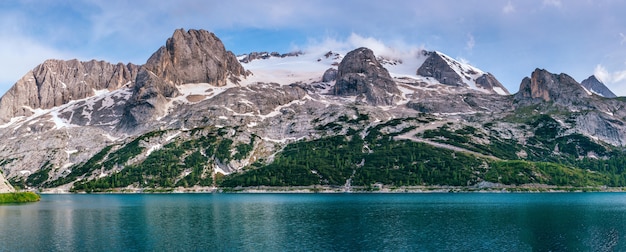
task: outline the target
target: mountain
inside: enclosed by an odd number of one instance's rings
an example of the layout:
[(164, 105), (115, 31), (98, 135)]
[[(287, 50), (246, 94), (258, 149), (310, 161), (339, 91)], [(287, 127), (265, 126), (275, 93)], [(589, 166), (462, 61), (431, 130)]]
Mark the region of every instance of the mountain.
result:
[(0, 122), (6, 122), (12, 118), (19, 116), (32, 116), (35, 109), (48, 109), (66, 104), (72, 101), (94, 96), (97, 92), (116, 90), (123, 87), (132, 85), (138, 72), (138, 66), (131, 64), (125, 65), (121, 63), (113, 64), (102, 61), (96, 61), (80, 62), (76, 60), (63, 61), (59, 60), (48, 60), (30, 71), (23, 77), (5, 94), (0, 99)]
[(417, 70), (417, 75), (434, 78), (442, 84), (457, 86), (464, 86), (490, 93), (503, 94), (501, 95), (509, 94), (508, 90), (490, 73), (486, 73), (476, 68), (466, 64), (463, 64), (440, 52), (434, 51), (436, 52), (423, 52), (427, 57), (425, 61)]
[(607, 99), (594, 95), (566, 74), (554, 74), (538, 68), (520, 82), (520, 92), (511, 96), (492, 74), (437, 52), (422, 51), (397, 58), (390, 55), (377, 55), (367, 47), (346, 51), (276, 53), (258, 52), (237, 56), (226, 50), (220, 39), (208, 31), (179, 29), (142, 65), (49, 60), (25, 75), (0, 101), (3, 122), (0, 126), (0, 169), (13, 186), (59, 192), (82, 191), (203, 190), (235, 190), (253, 186), (302, 187), (314, 190), (371, 190), (380, 187), (404, 188), (408, 186), (427, 188), (431, 186), (498, 187), (540, 186), (549, 187), (625, 186), (626, 181), (624, 145), (626, 134), (624, 102), (621, 98)]
[(594, 76), (596, 75), (593, 75), (588, 78), (582, 81), (581, 84), (584, 87), (588, 90), (595, 94), (608, 98), (613, 98), (617, 97), (614, 93), (599, 80)]

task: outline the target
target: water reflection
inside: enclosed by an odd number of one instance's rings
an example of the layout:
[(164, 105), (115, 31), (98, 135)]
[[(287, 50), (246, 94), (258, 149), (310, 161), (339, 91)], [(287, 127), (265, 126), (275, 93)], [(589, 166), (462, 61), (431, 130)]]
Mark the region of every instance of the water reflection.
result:
[(0, 206), (0, 251), (233, 251), (285, 251), (302, 250), (377, 251), (381, 250), (454, 251), (482, 251), (487, 250), (510, 251), (588, 251), (624, 251), (626, 228), (626, 194), (365, 194), (297, 195), (198, 194), (166, 195), (44, 195), (41, 202), (33, 204)]

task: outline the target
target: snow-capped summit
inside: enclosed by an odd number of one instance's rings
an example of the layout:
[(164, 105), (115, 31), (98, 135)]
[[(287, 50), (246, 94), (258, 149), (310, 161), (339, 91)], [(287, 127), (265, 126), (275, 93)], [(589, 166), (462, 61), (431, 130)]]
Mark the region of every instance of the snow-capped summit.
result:
[(604, 97), (609, 98), (613, 98), (617, 97), (609, 88), (604, 85), (604, 83), (597, 79), (595, 75), (592, 75), (586, 79), (581, 82), (581, 85), (591, 92)]
[[(414, 54), (408, 54), (401, 58), (394, 58), (381, 55), (376, 55), (377, 60), (389, 73), (395, 79), (412, 79), (417, 82), (431, 84), (438, 84), (466, 88), (484, 93), (504, 95), (510, 94), (506, 88), (492, 75), (466, 63), (461, 62), (438, 51), (426, 51), (422, 50)], [(325, 71), (331, 68), (336, 69), (346, 53), (340, 51), (331, 50), (323, 52), (297, 52), (285, 54), (261, 52), (242, 55), (238, 57), (243, 66), (254, 75), (246, 81), (251, 83), (262, 82), (275, 82), (283, 84), (289, 84), (297, 82), (309, 83), (321, 77)]]
[(432, 52), (423, 52), (427, 57), (423, 64), (417, 69), (417, 75), (434, 78), (442, 84), (456, 86), (463, 86), (486, 93), (493, 93), (503, 95), (509, 95), (508, 91), (494, 76), (468, 64), (460, 62), (438, 51), (434, 51)]

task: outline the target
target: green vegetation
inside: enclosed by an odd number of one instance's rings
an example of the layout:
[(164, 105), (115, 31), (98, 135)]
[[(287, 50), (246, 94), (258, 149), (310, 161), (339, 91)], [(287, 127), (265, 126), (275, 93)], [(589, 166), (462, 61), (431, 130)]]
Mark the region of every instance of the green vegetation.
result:
[[(349, 180), (353, 186), (370, 186), (377, 183), (393, 186), (443, 185), (462, 186), (474, 185), (481, 180), (509, 185), (542, 184), (557, 186), (594, 187), (606, 185), (615, 186), (626, 186), (626, 155), (611, 154), (623, 158), (612, 158), (607, 160), (577, 158), (591, 151), (600, 155), (606, 153), (606, 148), (579, 134), (558, 137), (559, 128), (558, 123), (548, 116), (539, 116), (533, 117), (532, 126), (535, 130), (535, 136), (529, 141), (534, 141), (530, 148), (523, 146), (511, 139), (500, 139), (483, 133), (470, 125), (454, 131), (447, 126), (424, 132), (422, 137), (504, 159), (499, 160), (477, 157), (472, 155), (434, 147), (426, 144), (408, 141), (394, 141), (392, 137), (408, 131), (411, 127), (396, 133), (382, 134), (382, 128), (399, 126), (405, 119), (396, 119), (371, 127), (364, 138), (359, 137), (360, 131), (355, 130), (349, 131), (347, 136), (333, 136), (311, 141), (302, 141), (287, 145), (271, 164), (256, 164), (247, 168), (245, 172), (227, 176), (219, 185), (223, 187), (252, 186), (309, 186), (313, 185), (342, 186)], [(529, 152), (529, 160), (520, 160), (516, 153), (522, 150)], [(484, 144), (477, 143), (473, 138), (488, 139)], [(559, 155), (553, 155), (553, 150), (558, 146)]]
[(224, 187), (249, 186), (277, 186), (320, 185), (341, 186), (345, 184), (347, 179), (351, 179), (352, 185), (367, 186), (376, 183), (399, 186), (410, 185), (440, 184), (451, 185), (464, 185), (477, 178), (472, 172), (474, 167), (480, 167), (484, 160), (462, 153), (455, 153), (449, 150), (436, 148), (426, 144), (407, 141), (395, 141), (388, 135), (383, 134), (379, 131), (385, 127), (398, 125), (401, 120), (394, 120), (371, 128), (364, 140), (356, 132), (347, 136), (334, 136), (311, 141), (303, 141), (287, 145), (273, 163), (256, 168), (250, 167), (249, 171), (225, 177), (220, 185)]
[[(242, 159), (248, 156), (254, 147), (254, 135), (248, 143), (240, 143), (234, 146), (234, 154), (232, 153), (233, 145), (233, 140), (222, 137), (227, 133), (224, 131), (210, 132), (203, 132), (195, 129), (192, 133), (194, 138), (186, 141), (175, 140), (153, 151), (143, 161), (125, 166), (126, 161), (132, 156), (121, 151), (128, 151), (135, 155), (142, 151), (136, 140), (109, 154), (107, 158), (93, 158), (95, 166), (114, 167), (122, 167), (120, 171), (113, 173), (109, 176), (85, 181), (76, 182), (71, 191), (78, 191), (97, 192), (106, 191), (111, 188), (118, 188), (132, 186), (157, 189), (161, 188), (170, 188), (178, 186), (186, 187), (197, 186), (210, 186), (214, 183), (212, 175), (212, 165), (217, 162), (225, 163), (232, 159)], [(80, 167), (88, 165), (89, 161)], [(91, 169), (83, 169), (87, 172)]]
[(28, 186), (34, 186), (42, 184), (45, 181), (49, 178), (49, 172), (50, 172), (52, 168), (52, 164), (48, 161), (47, 160), (37, 172), (31, 174), (26, 180), (25, 184)]
[[(549, 115), (534, 114), (531, 108), (526, 108), (530, 112), (517, 120), (524, 121), (526, 129), (532, 131), (522, 144), (514, 139), (503, 138), (493, 129), (494, 123), (485, 123), (484, 128), (468, 126), (453, 128), (452, 124), (423, 132), (419, 137), (482, 154), (478, 156), (408, 140), (397, 141), (394, 137), (411, 131), (421, 124), (428, 124), (435, 119), (422, 115), (412, 118), (399, 118), (366, 127), (363, 123), (369, 123), (369, 114), (340, 115), (337, 120), (315, 127), (325, 137), (288, 144), (274, 156), (271, 162), (260, 160), (231, 175), (214, 174), (213, 166), (226, 164), (232, 160), (243, 160), (252, 155), (258, 136), (251, 135), (248, 142), (231, 139), (232, 133), (239, 134), (238, 128), (200, 128), (189, 131), (187, 137), (177, 138), (162, 146), (150, 150), (150, 154), (143, 159), (134, 158), (146, 151), (146, 144), (154, 137), (162, 136), (164, 131), (151, 132), (124, 144), (106, 146), (85, 163), (74, 165), (69, 173), (49, 182), (53, 167), (48, 163), (43, 164), (41, 169), (23, 181), (11, 181), (16, 187), (35, 186), (53, 187), (73, 182), (72, 191), (105, 192), (113, 188), (140, 187), (148, 191), (167, 191), (174, 187), (219, 186), (228, 190), (239, 190), (235, 187), (264, 186), (318, 186), (341, 187), (349, 182), (353, 186), (375, 189), (377, 183), (396, 188), (406, 186), (472, 186), (484, 181), (509, 185), (542, 184), (566, 188), (577, 187), (626, 186), (626, 153), (604, 146), (580, 134), (566, 134), (560, 123)], [(92, 178), (99, 171), (109, 173), (104, 178)], [(607, 159), (588, 158), (589, 152)]]
[(93, 156), (86, 162), (84, 164), (72, 166), (70, 169), (72, 171), (64, 177), (58, 178), (57, 180), (51, 181), (45, 184), (44, 183), (44, 187), (54, 187), (69, 183), (75, 181), (77, 177), (82, 175), (89, 174), (97, 169), (100, 169), (102, 166), (101, 162), (111, 150), (113, 146), (107, 146), (99, 152)]
[(4, 193), (0, 194), (0, 204), (19, 203), (36, 202), (40, 200), (40, 195), (37, 194), (33, 192), (16, 192), (12, 193)]
[(512, 161), (496, 161), (491, 163), (490, 168), (483, 176), (486, 181), (496, 182), (509, 185), (518, 185), (534, 183), (561, 186), (571, 186), (580, 187), (605, 185), (609, 178), (604, 174), (596, 173), (559, 164), (542, 162), (533, 162), (518, 160)]

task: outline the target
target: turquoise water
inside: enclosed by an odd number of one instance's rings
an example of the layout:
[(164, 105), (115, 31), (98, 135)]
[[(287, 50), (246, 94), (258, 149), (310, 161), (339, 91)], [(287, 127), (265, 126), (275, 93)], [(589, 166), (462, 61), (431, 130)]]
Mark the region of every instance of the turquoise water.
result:
[(484, 194), (480, 193), (464, 194), (151, 194), (129, 195), (43, 195), (40, 203), (0, 206), (0, 251), (626, 251), (626, 193)]

